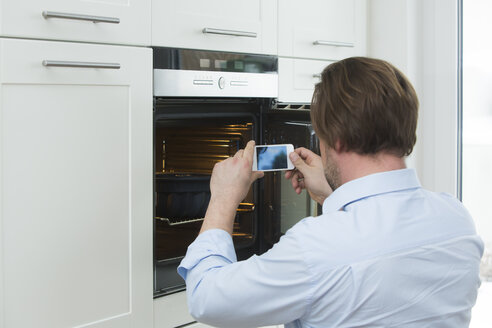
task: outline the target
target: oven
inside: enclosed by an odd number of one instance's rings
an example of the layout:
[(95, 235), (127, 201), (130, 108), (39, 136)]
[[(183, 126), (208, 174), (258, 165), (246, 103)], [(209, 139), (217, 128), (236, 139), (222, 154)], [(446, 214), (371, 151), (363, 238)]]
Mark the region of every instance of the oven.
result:
[[(210, 197), (209, 183), (212, 170), (216, 163), (232, 156), (252, 138), (259, 144), (293, 143), (296, 148), (302, 146), (318, 152), (318, 144), (310, 123), (308, 104), (280, 104), (276, 102), (278, 90), (277, 58), (273, 56), (227, 53), (220, 52), (165, 48), (154, 48), (154, 114), (153, 118), (154, 188), (154, 297), (159, 297), (185, 289), (184, 282), (175, 270), (185, 254), (188, 246), (198, 235)], [(265, 173), (264, 178), (254, 183), (237, 210), (234, 224), (233, 239), (238, 259), (243, 260), (255, 254), (261, 254), (273, 246), (284, 232), (300, 219), (310, 215), (316, 215), (319, 209), (304, 191), (299, 197), (290, 186), (290, 182), (284, 179), (283, 172)]]

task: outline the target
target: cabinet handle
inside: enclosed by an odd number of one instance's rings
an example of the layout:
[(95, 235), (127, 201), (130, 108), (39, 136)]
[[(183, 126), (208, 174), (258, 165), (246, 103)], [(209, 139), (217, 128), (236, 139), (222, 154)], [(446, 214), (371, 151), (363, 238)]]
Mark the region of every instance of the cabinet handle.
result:
[(313, 42), (313, 45), (322, 45), (327, 46), (344, 47), (354, 47), (354, 43), (343, 42), (331, 41), (317, 40)]
[(56, 12), (48, 11), (43, 11), (42, 14), (45, 19), (52, 18), (70, 19), (75, 20), (91, 21), (95, 23), (110, 23), (117, 24), (121, 23), (119, 18), (111, 17), (96, 16), (90, 15), (76, 14)]
[(314, 74), (312, 75), (314, 79), (315, 78), (321, 79), (321, 74), (317, 73), (319, 74)]
[(256, 38), (258, 34), (254, 32), (242, 31), (227, 30), (211, 28), (205, 28), (201, 31), (205, 34), (212, 34), (227, 35), (232, 36), (249, 37)]
[(88, 68), (92, 68), (115, 69), (120, 69), (121, 65), (118, 63), (112, 63), (90, 62), (67, 61), (60, 61), (44, 60), (43, 59), (42, 64), (47, 67), (69, 67)]

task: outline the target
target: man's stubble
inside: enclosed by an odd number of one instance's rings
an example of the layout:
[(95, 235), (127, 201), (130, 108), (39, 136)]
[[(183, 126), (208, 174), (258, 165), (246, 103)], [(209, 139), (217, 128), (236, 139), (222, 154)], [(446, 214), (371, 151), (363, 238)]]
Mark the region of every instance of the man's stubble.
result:
[(328, 183), (332, 189), (333, 191), (337, 189), (341, 185), (339, 168), (333, 159), (329, 152), (327, 152), (326, 155), (326, 159), (324, 165), (324, 172)]

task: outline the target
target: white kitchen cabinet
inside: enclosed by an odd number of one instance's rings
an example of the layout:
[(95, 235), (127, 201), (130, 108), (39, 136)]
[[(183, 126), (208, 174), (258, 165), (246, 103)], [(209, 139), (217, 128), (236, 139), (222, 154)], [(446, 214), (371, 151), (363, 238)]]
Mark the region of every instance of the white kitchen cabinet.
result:
[(278, 98), (279, 102), (292, 103), (310, 103), (312, 99), (314, 89), (314, 85), (320, 81), (320, 75), (324, 68), (334, 61), (309, 60), (303, 59), (283, 58), (279, 58), (279, 94)]
[(337, 60), (348, 57), (366, 54), (366, 0), (308, 0), (304, 1), (288, 0), (281, 0), (278, 7), (279, 15), (278, 21), (279, 35), (278, 52), (279, 56), (305, 58)]
[(137, 45), (150, 45), (151, 33), (150, 29), (151, 5), (151, 0), (141, 0), (135, 1), (119, 0), (0, 0), (0, 36), (57, 40), (69, 40), (102, 43)]
[[(5, 328), (24, 327), (88, 327), (93, 328), (152, 327), (152, 58), (150, 49), (61, 42), (0, 39), (0, 245), (0, 326)], [(120, 69), (43, 66), (43, 60), (89, 62), (120, 64)]]
[(208, 1), (196, 0), (181, 1), (169, 0), (152, 0), (152, 45), (157, 46), (214, 50), (236, 52), (268, 54), (277, 54), (277, 0), (253, 0), (249, 1), (233, 0), (212, 0)]

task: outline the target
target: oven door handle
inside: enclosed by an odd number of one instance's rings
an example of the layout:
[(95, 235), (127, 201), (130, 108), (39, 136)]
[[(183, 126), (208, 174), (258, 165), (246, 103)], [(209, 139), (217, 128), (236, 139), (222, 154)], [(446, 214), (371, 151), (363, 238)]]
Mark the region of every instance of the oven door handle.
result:
[(42, 11), (42, 15), (45, 19), (52, 18), (69, 19), (74, 20), (91, 21), (94, 23), (107, 23), (118, 24), (120, 23), (120, 19), (116, 17), (107, 17), (90, 15), (78, 14), (67, 13), (48, 11)]
[(226, 35), (231, 36), (248, 37), (257, 38), (257, 34), (256, 32), (242, 31), (228, 30), (222, 29), (210, 28), (206, 27), (201, 31), (205, 34), (211, 34)]
[(92, 68), (113, 69), (120, 69), (121, 65), (118, 63), (91, 62), (68, 61), (43, 60), (41, 65), (48, 67), (65, 67), (88, 68)]

